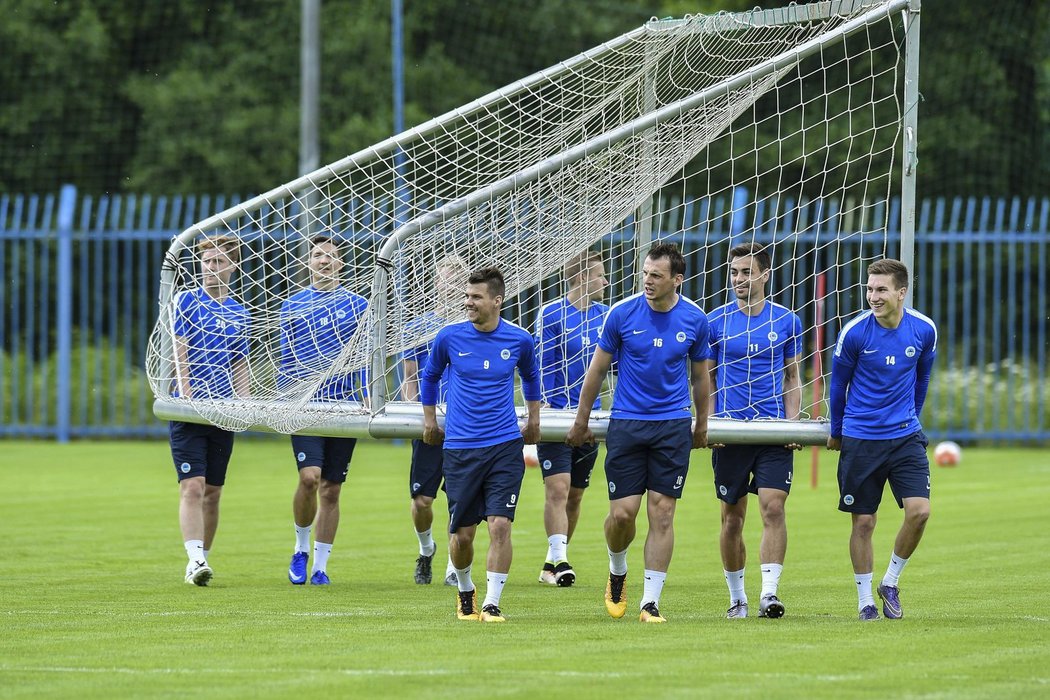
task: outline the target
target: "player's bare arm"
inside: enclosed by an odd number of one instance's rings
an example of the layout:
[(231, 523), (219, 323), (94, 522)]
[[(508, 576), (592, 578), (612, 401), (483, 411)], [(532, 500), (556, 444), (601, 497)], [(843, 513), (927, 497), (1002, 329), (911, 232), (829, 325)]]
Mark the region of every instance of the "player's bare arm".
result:
[[(784, 391), (783, 397), (785, 416), (788, 420), (799, 420), (801, 405), (800, 362), (800, 357), (796, 356), (790, 358), (786, 358), (784, 368), (783, 387)], [(789, 443), (785, 445), (788, 449), (801, 450), (803, 446), (797, 443)]]
[(582, 384), (579, 403), (575, 420), (566, 437), (565, 442), (574, 447), (595, 441), (594, 435), (589, 426), (589, 420), (593, 404), (597, 397), (605, 377), (608, 373), (612, 363), (612, 355), (598, 346), (595, 351)]
[(536, 444), (540, 439), (540, 401), (527, 401), (526, 404), (528, 414), (526, 423), (522, 430), (523, 439), (526, 444)]
[(708, 446), (708, 440), (707, 436), (710, 398), (712, 384), (711, 377), (711, 360), (704, 360), (691, 362), (691, 389), (696, 412), (696, 417), (693, 429), (692, 449), (696, 449)]
[(423, 440), (426, 444), (435, 446), (442, 444), (444, 437), (444, 432), (438, 424), (436, 414), (436, 405), (422, 405), (423, 417)]

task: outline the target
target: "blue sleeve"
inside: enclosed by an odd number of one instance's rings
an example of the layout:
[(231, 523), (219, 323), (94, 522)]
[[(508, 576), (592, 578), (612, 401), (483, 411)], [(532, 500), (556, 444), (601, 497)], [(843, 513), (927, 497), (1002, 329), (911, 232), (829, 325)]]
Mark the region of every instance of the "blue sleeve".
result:
[(711, 333), (710, 324), (706, 314), (701, 313), (697, 325), (697, 336), (692, 346), (691, 346), (689, 355), (691, 360), (695, 362), (714, 359), (711, 344)]
[(833, 359), (829, 393), (830, 435), (834, 438), (841, 438), (847, 391), (856, 367), (856, 355), (847, 336), (842, 335), (839, 339)]
[(622, 342), (619, 326), (622, 306), (611, 310), (606, 316), (599, 334), (598, 346), (604, 351), (615, 357), (618, 357), (618, 352)]
[(420, 400), (423, 405), (436, 405), (438, 399), (441, 377), (448, 363), (447, 335), (443, 329), (435, 338), (431, 352), (425, 365), (419, 372)]
[(566, 380), (564, 374), (564, 360), (562, 356), (560, 339), (561, 335), (560, 325), (556, 323), (549, 310), (545, 310), (541, 315), (539, 323), (539, 349), (542, 380), (542, 398), (550, 404), (552, 396), (557, 393), (564, 393), (566, 389)]
[(518, 369), (521, 380), (523, 395), (526, 401), (537, 401), (541, 400), (540, 372), (537, 364), (535, 344), (531, 335), (526, 334), (521, 343), (521, 349), (518, 364)]
[(179, 295), (176, 301), (176, 307), (174, 312), (173, 329), (174, 336), (183, 337), (188, 336), (192, 329), (192, 323), (189, 317), (188, 308), (192, 299), (191, 294), (187, 291), (183, 291)]
[(932, 343), (923, 350), (916, 367), (915, 406), (915, 414), (917, 418), (920, 415), (926, 399), (933, 366), (936, 356), (936, 339), (934, 335)]
[(801, 319), (797, 314), (792, 314), (792, 337), (785, 353), (785, 357), (790, 358), (799, 356), (803, 353), (804, 337)]

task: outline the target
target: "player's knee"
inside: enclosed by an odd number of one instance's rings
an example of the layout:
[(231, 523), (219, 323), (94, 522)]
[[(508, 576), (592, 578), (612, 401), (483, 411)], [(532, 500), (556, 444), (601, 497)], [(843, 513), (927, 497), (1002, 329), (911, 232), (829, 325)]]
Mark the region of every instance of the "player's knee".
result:
[(413, 511), (427, 511), (431, 510), (434, 499), (435, 498), (423, 495), (417, 495), (412, 499)]
[(783, 524), (785, 517), (785, 507), (784, 500), (773, 500), (764, 505), (762, 509), (762, 515), (764, 524), (768, 526)]
[(505, 517), (495, 516), (488, 519), (488, 530), (490, 541), (495, 542), (505, 542), (510, 539), (511, 527), (511, 521)]
[(611, 507), (608, 518), (612, 526), (617, 529), (625, 529), (631, 527), (634, 523), (637, 513), (636, 511), (627, 508), (619, 507)]
[(312, 468), (299, 469), (299, 485), (302, 490), (312, 493), (317, 492), (321, 480), (319, 470)]
[(860, 514), (854, 516), (853, 523), (853, 533), (858, 536), (869, 538), (871, 537), (875, 528), (876, 520), (875, 516), (870, 514)]
[(566, 508), (570, 511), (579, 511), (581, 507), (584, 490), (572, 488), (570, 489), (566, 499)]
[(928, 503), (920, 506), (916, 506), (910, 509), (906, 515), (909, 521), (912, 523), (913, 527), (924, 527), (929, 519), (930, 515), (930, 508)]
[(180, 497), (183, 501), (194, 502), (200, 502), (203, 500), (205, 491), (205, 481), (203, 477), (195, 477), (182, 480), (180, 483)]
[(203, 501), (205, 506), (217, 506), (220, 500), (222, 492), (222, 486), (206, 485), (203, 492)]
[(319, 497), (320, 501), (328, 505), (337, 505), (338, 503), (342, 484), (321, 479), (319, 489)]
[(722, 529), (725, 534), (733, 536), (740, 535), (743, 530), (745, 519), (743, 514), (733, 511), (729, 511), (722, 514)]

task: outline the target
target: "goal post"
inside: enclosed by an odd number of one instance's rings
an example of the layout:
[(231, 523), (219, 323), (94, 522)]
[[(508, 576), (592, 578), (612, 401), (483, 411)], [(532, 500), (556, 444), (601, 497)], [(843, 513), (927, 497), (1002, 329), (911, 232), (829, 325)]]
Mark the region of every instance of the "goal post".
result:
[[(227, 428), (380, 437), (415, 437), (422, 433), (421, 408), (404, 397), (403, 353), (431, 340), (441, 324), (465, 318), (434, 286), (441, 260), (457, 259), (465, 269), (497, 264), (508, 281), (503, 317), (533, 331), (540, 306), (564, 295), (560, 271), (567, 260), (587, 249), (601, 252), (610, 277), (609, 304), (633, 292), (638, 268), (650, 241), (669, 240), (680, 245), (689, 263), (683, 293), (708, 311), (726, 302), (726, 256), (731, 245), (755, 240), (773, 250), (770, 298), (796, 312), (804, 322), (804, 366), (820, 368), (816, 308), (823, 305), (834, 324), (861, 309), (860, 282), (866, 262), (895, 253), (907, 262), (913, 242), (919, 0), (833, 0), (785, 8), (651, 21), (641, 28), (192, 226), (174, 240), (162, 273), (159, 317), (146, 361), (160, 418), (211, 422)], [(193, 246), (198, 238), (229, 235), (241, 242), (240, 264), (229, 293), (243, 303), (250, 318), (250, 397), (197, 398), (173, 396), (174, 362), (173, 304), (180, 290), (193, 288), (200, 262)], [(335, 347), (285, 386), (276, 381), (289, 357), (286, 341), (287, 300), (318, 274), (302, 254), (318, 229), (340, 243), (341, 286), (368, 302)], [(805, 404), (803, 421), (710, 421), (711, 442), (824, 442), (823, 396)], [(561, 440), (571, 424), (571, 413), (543, 409), (541, 425), (544, 440)], [(360, 378), (362, 400), (330, 400), (322, 389), (352, 375)], [(602, 436), (608, 413), (595, 411), (591, 426)], [(828, 279), (830, 291), (817, 299), (817, 276)], [(806, 375), (803, 394), (823, 377)], [(890, 221), (900, 214), (899, 239)]]

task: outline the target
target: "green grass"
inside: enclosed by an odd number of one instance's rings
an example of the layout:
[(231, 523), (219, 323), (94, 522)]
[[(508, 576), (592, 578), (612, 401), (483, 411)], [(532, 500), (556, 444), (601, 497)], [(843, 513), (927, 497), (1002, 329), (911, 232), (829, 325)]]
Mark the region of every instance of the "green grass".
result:
[[(849, 517), (837, 511), (833, 456), (821, 453), (820, 487), (809, 488), (809, 451), (798, 454), (795, 490), (788, 502), (790, 545), (781, 591), (789, 613), (781, 620), (726, 621), (727, 594), (717, 550), (718, 516), (706, 453), (697, 453), (676, 522), (676, 551), (661, 606), (670, 624), (653, 627), (635, 621), (644, 523), (630, 554), (630, 616), (619, 621), (607, 618), (602, 603), (607, 561), (601, 527), (607, 505), (599, 466), (570, 554), (580, 580), (574, 589), (550, 589), (535, 582), (546, 549), (540, 477), (533, 469), (527, 474), (514, 534), (516, 557), (502, 603), (509, 622), (501, 626), (461, 623), (453, 618), (454, 593), (443, 585), (415, 586), (411, 574), (417, 546), (408, 515), (407, 478), (408, 447), (368, 441), (359, 446), (343, 496), (341, 527), (329, 568), (334, 584), (328, 588), (292, 587), (285, 576), (293, 542), (290, 505), (295, 476), (289, 447), (281, 440), (240, 439), (235, 449), (211, 562), (217, 576), (207, 589), (183, 584), (184, 555), (177, 525), (177, 489), (166, 443), (3, 443), (0, 476), (0, 528), (5, 546), (0, 583), (0, 697), (343, 697), (347, 696), (506, 697), (858, 697), (965, 698), (1050, 696), (1047, 505), (1050, 500), (1050, 456), (1045, 450), (967, 449), (959, 469), (935, 469), (933, 511), (926, 537), (901, 578), (906, 619), (859, 624), (847, 546)], [(876, 536), (876, 577), (882, 575), (901, 513), (887, 500)], [(757, 603), (757, 507), (747, 526), (749, 596)], [(482, 526), (478, 558), (487, 544)]]

